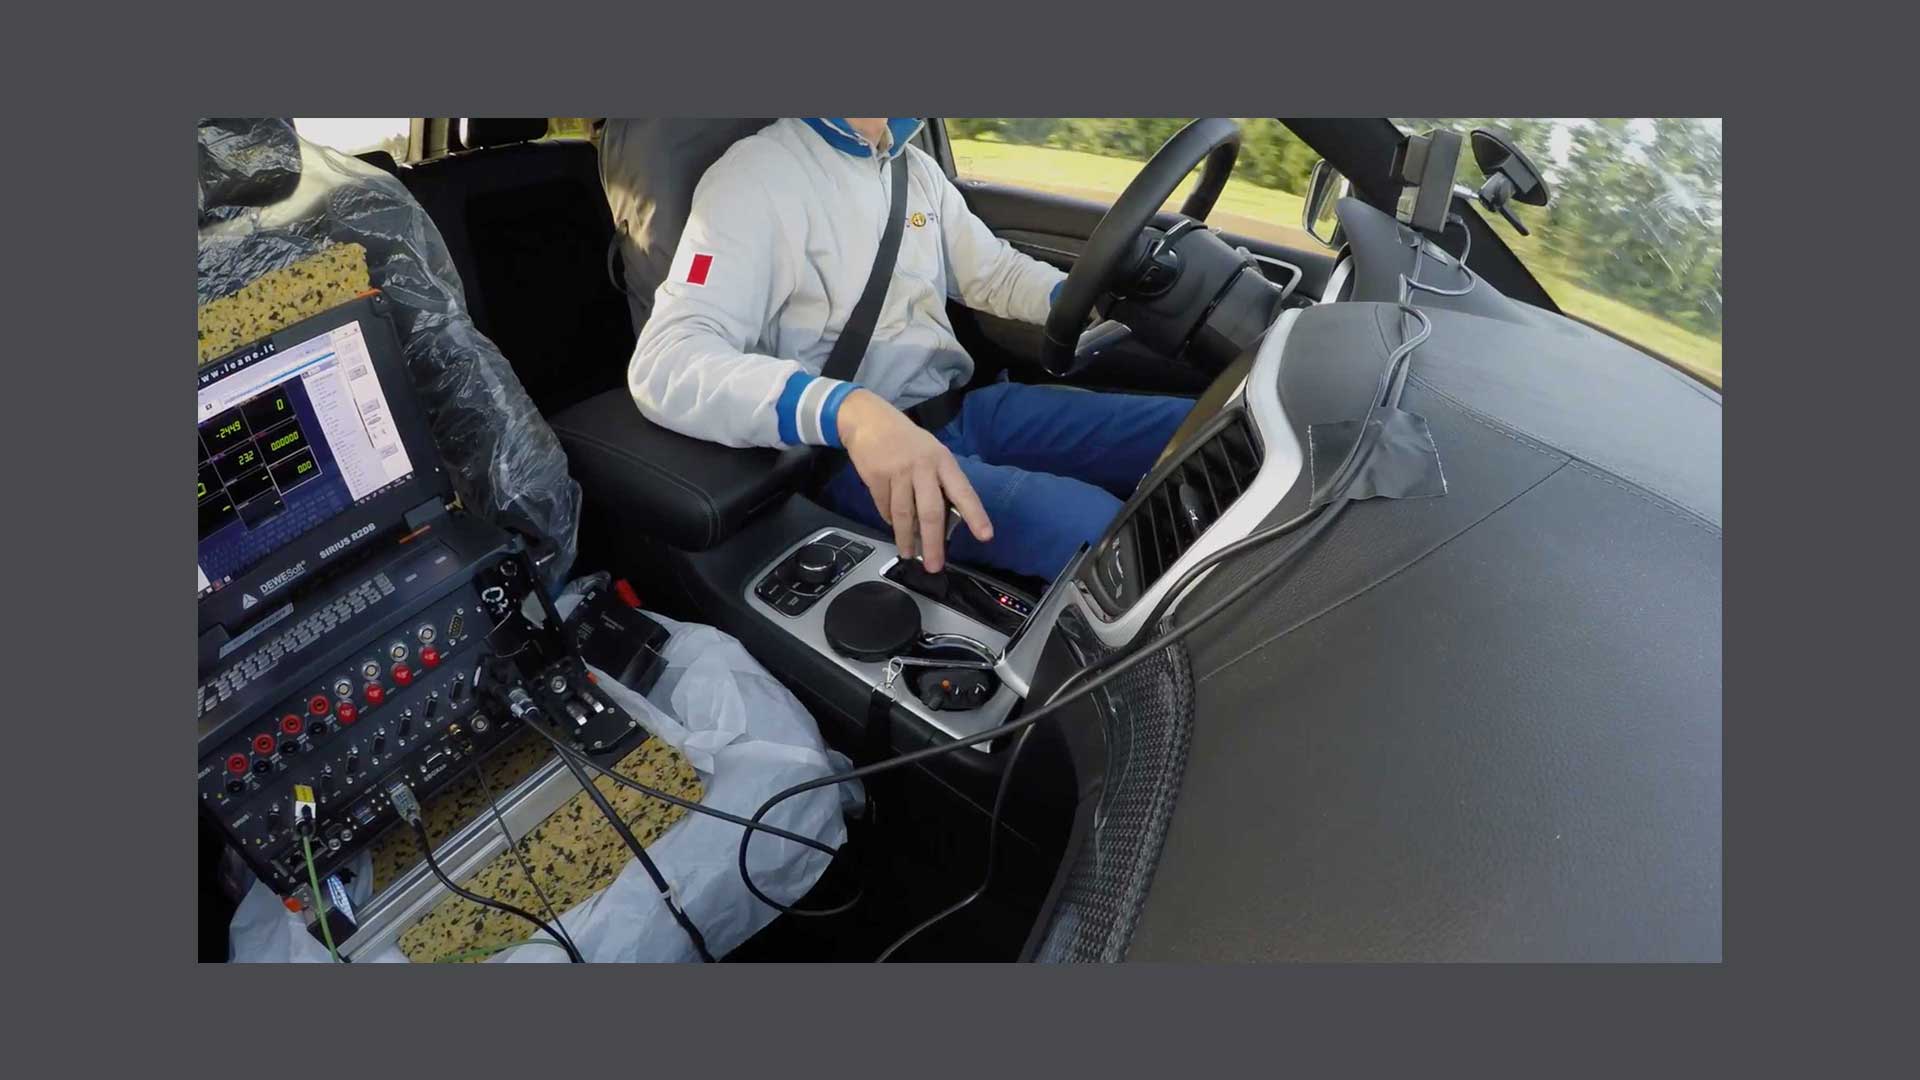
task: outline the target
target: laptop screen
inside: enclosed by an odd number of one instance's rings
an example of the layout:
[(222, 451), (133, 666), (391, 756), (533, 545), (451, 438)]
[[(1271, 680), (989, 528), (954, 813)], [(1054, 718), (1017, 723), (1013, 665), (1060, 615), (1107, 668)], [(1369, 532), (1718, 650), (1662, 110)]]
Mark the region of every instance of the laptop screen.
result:
[(349, 510), (406, 484), (416, 469), (376, 369), (361, 324), (354, 319), (287, 347), (265, 344), (229, 356), (200, 369), (198, 396), (198, 596), (204, 599), (305, 534)]

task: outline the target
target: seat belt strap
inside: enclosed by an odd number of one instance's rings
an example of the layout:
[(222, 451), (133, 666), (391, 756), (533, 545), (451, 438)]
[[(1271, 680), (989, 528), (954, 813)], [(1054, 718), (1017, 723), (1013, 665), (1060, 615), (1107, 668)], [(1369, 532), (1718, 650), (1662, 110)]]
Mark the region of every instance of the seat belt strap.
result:
[(907, 156), (904, 150), (892, 162), (892, 185), (890, 215), (868, 281), (845, 326), (836, 340), (821, 372), (824, 377), (847, 382), (854, 378), (865, 355), (896, 265), (903, 231), (908, 187)]

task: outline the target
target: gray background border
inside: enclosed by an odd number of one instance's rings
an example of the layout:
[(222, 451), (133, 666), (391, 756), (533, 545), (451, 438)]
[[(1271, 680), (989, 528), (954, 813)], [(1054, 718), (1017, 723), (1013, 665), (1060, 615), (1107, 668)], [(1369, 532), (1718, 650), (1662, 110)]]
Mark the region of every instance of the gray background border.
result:
[[(13, 609), (31, 668), (14, 679), (12, 946), (48, 969), (14, 1016), (57, 1038), (63, 1065), (100, 1054), (132, 1063), (388, 1073), (408, 1058), (564, 1073), (608, 1054), (639, 1070), (682, 1059), (720, 1070), (968, 1071), (1061, 1056), (1081, 1075), (1105, 1057), (1163, 1075), (1245, 1060), (1267, 1070), (1319, 1057), (1347, 1072), (1454, 1062), (1558, 1072), (1634, 1065), (1663, 1071), (1754, 1056), (1776, 1066), (1869, 1062), (1871, 1036), (1892, 1024), (1893, 925), (1911, 915), (1910, 891), (1877, 878), (1912, 871), (1910, 824), (1911, 702), (1904, 687), (1912, 628), (1891, 600), (1915, 534), (1859, 521), (1861, 509), (1911, 500), (1913, 486), (1861, 474), (1853, 461), (1914, 462), (1890, 379), (1911, 376), (1913, 346), (1854, 319), (1873, 301), (1905, 314), (1914, 260), (1904, 244), (1841, 250), (1874, 227), (1842, 221), (1835, 201), (1852, 186), (1816, 176), (1821, 138), (1884, 180), (1905, 174), (1862, 139), (1906, 130), (1800, 93), (1846, 81), (1863, 56), (1808, 48), (1800, 26), (1767, 36), (1741, 11), (1588, 9), (1585, 16), (1416, 11), (1263, 5), (1247, 15), (1118, 3), (1082, 12), (893, 6), (874, 16), (696, 6), (708, 26), (656, 5), (563, 17), (558, 6), (472, 2), (431, 23), (390, 9), (73, 10), (74, 27), (40, 14), (13, 17), (15, 105), (22, 119), (6, 172), (15, 227), (9, 450), (31, 464), (61, 446), (74, 474), (110, 476), (111, 502), (79, 486), (15, 482), (12, 580), (26, 587)], [(192, 118), (201, 112), (747, 114), (852, 111), (878, 95), (903, 112), (1077, 115), (1523, 111), (1543, 115), (1733, 114), (1737, 186), (1727, 196), (1740, 238), (1730, 488), (1725, 965), (1691, 968), (1304, 967), (1058, 971), (994, 968), (612, 969), (506, 976), (445, 969), (374, 973), (193, 966), (193, 834), (181, 796), (191, 649), (182, 569), (191, 530), (167, 478), (191, 324)], [(1348, 55), (1361, 31), (1417, 29), (1400, 54)], [(308, 1054), (292, 1055), (295, 1009), (314, 1026)], [(1273, 62), (1228, 52), (1272, 40)], [(24, 535), (46, 520), (65, 523), (47, 540)], [(1728, 62), (1791, 55), (1793, 67)]]

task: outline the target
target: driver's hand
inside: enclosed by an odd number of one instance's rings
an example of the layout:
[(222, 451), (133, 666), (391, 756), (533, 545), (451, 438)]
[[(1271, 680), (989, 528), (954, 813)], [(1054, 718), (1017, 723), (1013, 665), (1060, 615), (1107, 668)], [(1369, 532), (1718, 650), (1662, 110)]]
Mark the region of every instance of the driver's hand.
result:
[[(936, 573), (944, 568), (946, 507), (951, 502), (976, 539), (985, 542), (992, 539), (992, 525), (976, 494), (949, 449), (880, 396), (860, 388), (843, 400), (838, 413), (839, 434), (859, 477), (865, 483), (883, 520), (890, 521), (902, 559), (919, 555), (926, 570)], [(916, 551), (916, 532), (922, 549)]]

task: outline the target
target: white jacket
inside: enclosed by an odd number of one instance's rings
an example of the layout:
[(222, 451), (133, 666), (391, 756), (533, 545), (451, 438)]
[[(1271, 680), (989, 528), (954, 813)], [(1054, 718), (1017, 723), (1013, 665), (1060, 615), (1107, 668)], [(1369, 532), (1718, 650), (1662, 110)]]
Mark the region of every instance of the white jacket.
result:
[[(974, 365), (955, 337), (944, 307), (948, 298), (1001, 317), (1043, 324), (1062, 271), (1017, 252), (976, 217), (934, 160), (907, 142), (918, 123), (895, 121), (888, 150), (880, 154), (841, 123), (784, 119), (736, 143), (705, 173), (694, 194), (690, 216), (629, 367), (629, 389), (645, 417), (683, 434), (732, 446), (838, 445), (838, 406), (856, 384), (905, 409), (970, 379)], [(890, 162), (905, 152), (910, 185), (899, 257), (866, 355), (851, 384), (818, 376), (870, 275), (891, 203)]]

